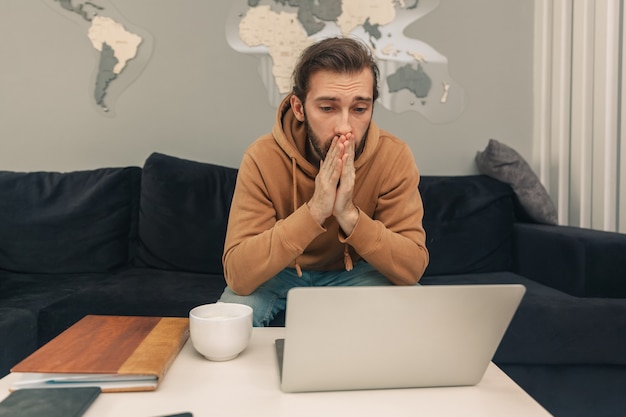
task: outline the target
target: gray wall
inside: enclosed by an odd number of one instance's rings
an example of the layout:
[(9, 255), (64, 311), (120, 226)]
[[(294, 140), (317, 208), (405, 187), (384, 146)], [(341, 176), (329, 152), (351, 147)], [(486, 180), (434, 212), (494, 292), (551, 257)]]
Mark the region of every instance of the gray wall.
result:
[[(177, 1), (133, 0), (112, 2), (127, 21), (149, 32), (154, 38), (153, 54), (143, 73), (119, 97), (115, 104), (115, 117), (101, 116), (91, 97), (93, 76), (98, 60), (82, 28), (44, 3), (51, 0), (1, 0), (0, 12), (0, 170), (43, 170), (66, 171), (107, 166), (141, 165), (151, 152), (156, 151), (191, 159), (237, 167), (244, 149), (257, 137), (270, 129), (275, 116), (257, 70), (257, 58), (234, 52), (225, 41), (224, 22), (230, 7), (230, 1), (184, 0)], [(409, 142), (423, 175), (456, 175), (476, 172), (474, 154), (485, 147), (489, 138), (496, 138), (515, 148), (530, 161), (532, 155), (533, 27), (533, 0), (441, 0), (439, 7), (407, 29), (407, 34), (424, 41), (448, 57), (450, 76), (465, 89), (466, 109), (458, 119), (446, 124), (433, 124), (416, 112), (392, 113), (378, 106), (375, 113), (377, 123)]]

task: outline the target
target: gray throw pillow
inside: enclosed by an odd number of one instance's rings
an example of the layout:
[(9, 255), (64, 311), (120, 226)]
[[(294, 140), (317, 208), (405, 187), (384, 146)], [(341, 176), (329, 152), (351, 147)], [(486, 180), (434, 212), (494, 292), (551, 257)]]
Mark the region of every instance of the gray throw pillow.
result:
[(512, 187), (523, 209), (530, 218), (538, 223), (551, 224), (557, 224), (557, 211), (548, 193), (528, 164), (515, 150), (491, 138), (484, 151), (477, 151), (476, 162), (480, 173), (492, 177), (508, 184)]

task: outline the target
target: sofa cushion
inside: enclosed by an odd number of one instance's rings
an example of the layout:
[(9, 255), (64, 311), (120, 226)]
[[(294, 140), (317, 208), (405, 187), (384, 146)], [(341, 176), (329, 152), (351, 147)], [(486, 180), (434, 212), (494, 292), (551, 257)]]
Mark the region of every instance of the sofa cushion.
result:
[(0, 241), (0, 269), (8, 271), (51, 274), (58, 273), (99, 272), (111, 270), (128, 263), (130, 258), (131, 241), (136, 234), (137, 211), (140, 171), (138, 167), (111, 168), (65, 173), (44, 172), (24, 173), (0, 171), (0, 230), (2, 234)]
[(492, 138), (483, 152), (478, 151), (475, 159), (480, 172), (507, 183), (511, 185), (516, 195), (516, 200), (522, 219), (547, 224), (557, 224), (557, 211), (547, 191), (526, 161), (513, 149)]
[(8, 374), (12, 367), (28, 355), (36, 350), (37, 346), (37, 319), (35, 314), (27, 310), (16, 308), (10, 308), (0, 307), (0, 340), (3, 340), (0, 344), (0, 378)]
[(103, 280), (94, 280), (85, 284), (83, 289), (45, 307), (39, 312), (39, 343), (43, 344), (88, 314), (114, 315), (188, 317), (189, 311), (197, 305), (217, 302), (226, 285), (222, 275), (201, 274), (187, 272), (159, 270), (146, 268), (133, 268), (112, 275)]
[(53, 274), (33, 274), (0, 272), (0, 306), (24, 309), (37, 314), (41, 308), (66, 297), (90, 285), (95, 285), (109, 275), (108, 273)]
[(626, 386), (626, 366), (606, 365), (562, 365), (498, 364), (498, 366), (522, 388), (551, 413), (555, 416), (608, 417), (624, 416), (626, 408), (626, 397), (624, 393)]
[(626, 298), (626, 281), (624, 271), (626, 271), (626, 234), (596, 230), (570, 226), (556, 226), (522, 223), (515, 223), (516, 244), (514, 246), (514, 271), (533, 280), (558, 289), (575, 296), (590, 297)]
[(596, 364), (626, 365), (626, 304), (623, 299), (581, 298), (570, 295), (510, 272), (493, 272), (495, 273), (454, 275), (434, 277), (426, 277), (421, 280), (422, 285), (435, 284), (439, 285), (480, 284), (523, 284), (526, 288), (526, 292), (496, 352), (493, 361), (498, 364), (583, 364), (587, 365)]
[(476, 175), (472, 176), (444, 177), (430, 176), (422, 176), (419, 187), (424, 205), (423, 225), (426, 231), (426, 242), (430, 255), (430, 263), (424, 275), (459, 274), (463, 273), (501, 271), (510, 269), (512, 259), (512, 239), (514, 215), (512, 198), (513, 192), (510, 186), (487, 176)]
[(237, 174), (237, 169), (181, 159), (157, 153), (153, 153), (146, 161), (143, 170), (140, 203), (139, 230), (139, 243), (137, 257), (137, 265), (169, 270), (178, 270), (204, 273), (221, 274), (223, 269), (221, 260), (229, 212)]

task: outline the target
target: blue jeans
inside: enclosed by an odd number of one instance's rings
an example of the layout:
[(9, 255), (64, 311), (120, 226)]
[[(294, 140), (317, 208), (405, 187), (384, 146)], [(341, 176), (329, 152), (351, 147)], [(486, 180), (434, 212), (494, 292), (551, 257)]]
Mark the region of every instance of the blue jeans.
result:
[(219, 301), (223, 302), (245, 304), (253, 308), (253, 326), (258, 327), (263, 327), (269, 324), (277, 313), (286, 309), (286, 299), (287, 293), (291, 288), (298, 287), (333, 286), (369, 286), (392, 285), (390, 281), (366, 262), (361, 261), (350, 271), (341, 270), (337, 271), (302, 271), (303, 277), (298, 277), (294, 269), (286, 268), (256, 289), (253, 293), (247, 296), (241, 296), (234, 293), (230, 288), (226, 287)]

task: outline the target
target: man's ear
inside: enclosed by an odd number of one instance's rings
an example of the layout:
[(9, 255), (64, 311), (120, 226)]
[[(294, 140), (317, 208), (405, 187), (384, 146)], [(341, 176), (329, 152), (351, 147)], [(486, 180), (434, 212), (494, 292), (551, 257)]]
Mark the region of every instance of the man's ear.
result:
[(305, 118), (304, 113), (304, 105), (300, 99), (297, 96), (293, 95), (290, 98), (290, 104), (293, 112), (298, 121), (303, 122)]

